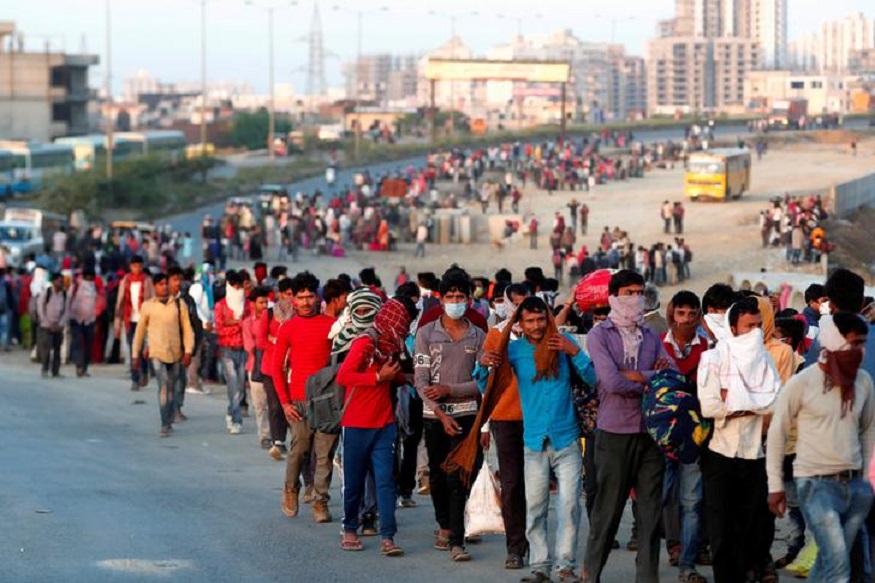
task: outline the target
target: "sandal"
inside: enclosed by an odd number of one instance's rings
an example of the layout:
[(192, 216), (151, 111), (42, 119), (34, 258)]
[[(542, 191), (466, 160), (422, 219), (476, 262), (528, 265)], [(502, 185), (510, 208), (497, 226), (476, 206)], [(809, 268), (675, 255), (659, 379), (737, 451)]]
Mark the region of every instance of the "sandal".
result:
[(471, 560), (471, 556), (465, 548), (460, 546), (453, 546), (450, 551), (451, 560), (455, 562), (466, 562)]
[(390, 557), (401, 556), (405, 553), (402, 548), (396, 545), (392, 539), (383, 539), (381, 542), (381, 555)]
[(523, 568), (524, 564), (523, 558), (519, 555), (511, 554), (508, 555), (504, 564), (504, 568), (508, 570), (515, 570)]
[(441, 534), (441, 530), (436, 530), (434, 533), (435, 537), (434, 548), (440, 551), (446, 551), (450, 550), (449, 538), (449, 534)]
[(340, 542), (340, 548), (345, 551), (363, 551), (363, 544), (358, 538), (354, 539), (347, 539), (342, 536)]

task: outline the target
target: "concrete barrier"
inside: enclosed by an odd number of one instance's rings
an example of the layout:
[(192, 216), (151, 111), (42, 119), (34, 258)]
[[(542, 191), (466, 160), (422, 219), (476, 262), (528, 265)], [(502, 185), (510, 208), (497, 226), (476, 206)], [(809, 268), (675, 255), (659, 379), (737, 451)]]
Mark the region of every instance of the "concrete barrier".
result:
[(830, 203), (829, 207), (833, 214), (842, 218), (846, 217), (853, 211), (860, 207), (875, 205), (875, 173), (847, 182), (834, 185), (830, 190)]

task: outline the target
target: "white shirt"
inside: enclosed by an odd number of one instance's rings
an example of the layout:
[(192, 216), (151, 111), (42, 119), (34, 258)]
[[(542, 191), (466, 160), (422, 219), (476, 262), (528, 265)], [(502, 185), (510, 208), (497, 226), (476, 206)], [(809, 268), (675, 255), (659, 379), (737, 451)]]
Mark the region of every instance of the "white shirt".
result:
[(130, 286), (131, 302), (131, 309), (130, 322), (134, 323), (138, 323), (140, 318), (140, 298), (142, 294), (142, 282), (131, 282)]
[(756, 415), (740, 417), (728, 417), (727, 406), (720, 394), (721, 389), (725, 388), (719, 374), (720, 368), (719, 353), (715, 348), (702, 353), (698, 369), (698, 395), (703, 416), (714, 420), (713, 434), (709, 446), (710, 450), (726, 457), (753, 460), (764, 458), (762, 445), (763, 437), (763, 416), (771, 414), (771, 407), (756, 411)]

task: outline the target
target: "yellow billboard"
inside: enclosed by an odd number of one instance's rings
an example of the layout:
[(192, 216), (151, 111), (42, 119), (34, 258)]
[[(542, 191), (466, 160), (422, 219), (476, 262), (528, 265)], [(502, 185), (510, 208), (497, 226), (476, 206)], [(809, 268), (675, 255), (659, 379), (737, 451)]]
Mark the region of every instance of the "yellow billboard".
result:
[(425, 78), (442, 81), (459, 80), (503, 80), (552, 83), (564, 83), (569, 81), (570, 75), (570, 64), (562, 61), (512, 61), (428, 59)]

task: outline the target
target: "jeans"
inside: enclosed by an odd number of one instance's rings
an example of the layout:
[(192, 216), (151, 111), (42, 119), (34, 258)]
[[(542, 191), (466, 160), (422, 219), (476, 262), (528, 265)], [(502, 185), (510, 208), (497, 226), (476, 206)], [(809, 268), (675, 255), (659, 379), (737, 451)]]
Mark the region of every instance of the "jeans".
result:
[[(549, 575), (553, 565), (560, 569), (575, 568), (579, 526), (581, 511), (580, 502), (582, 483), (582, 457), (579, 441), (575, 440), (572, 444), (558, 451), (548, 442), (542, 451), (535, 451), (528, 448), (524, 450), (524, 462), (526, 509), (526, 533), (530, 548), (530, 569)], [(550, 471), (555, 474), (557, 482), (556, 502), (557, 526), (555, 541), (555, 554), (551, 555), (548, 543), (547, 523), (550, 498)]]
[(175, 411), (174, 398), (174, 391), (175, 385), (180, 374), (180, 363), (165, 363), (158, 359), (151, 359), (153, 368), (158, 386), (158, 401), (162, 427), (168, 427), (172, 425)]
[(425, 244), (423, 243), (419, 243), (419, 241), (416, 245), (415, 253), (415, 257), (425, 257)]
[(804, 546), (805, 542), (805, 531), (806, 527), (804, 517), (801, 510), (795, 481), (793, 477), (793, 463), (795, 459), (795, 454), (785, 455), (783, 466), (783, 479), (787, 509), (788, 526), (787, 543), (787, 556), (795, 558)]
[(702, 529), (703, 497), (701, 468), (698, 461), (690, 464), (674, 463), (666, 463), (665, 491), (669, 490), (673, 483), (678, 482), (681, 514), (680, 540), (682, 549), (679, 559), (679, 566), (681, 570), (694, 569), (696, 559), (702, 539)]
[(246, 352), (241, 348), (237, 348), (221, 347), (221, 358), (227, 387), (227, 391), (229, 403), (226, 413), (232, 417), (232, 423), (242, 424), (241, 403), (244, 397), (246, 372), (245, 367), (246, 361), (248, 357)]
[(808, 526), (818, 546), (818, 555), (808, 579), (815, 582), (844, 583), (850, 581), (850, 551), (856, 537), (865, 520), (873, 501), (872, 487), (860, 477), (846, 481), (841, 480), (797, 477), (796, 482), (801, 508)]
[(507, 553), (523, 557), (527, 554), (528, 546), (526, 535), (526, 507), (525, 464), (522, 421), (507, 421), (491, 420), (490, 423), (498, 457), (501, 491), (501, 508), (506, 534), (506, 543)]
[(347, 427), (343, 429), (343, 470), (344, 475), (343, 494), (344, 515), (343, 526), (345, 532), (356, 532), (359, 526), (359, 512), (364, 494), (366, 478), (369, 469), (373, 471), (376, 485), (377, 503), (380, 516), (380, 533), (383, 538), (393, 538), (397, 530), (395, 516), (396, 486), (394, 476), (395, 443), (397, 430), (396, 424), (392, 423), (382, 428), (353, 428)]
[(639, 548), (636, 563), (636, 583), (653, 583), (658, 581), (659, 553), (659, 527), (662, 507), (661, 500), (664, 471), (664, 456), (650, 436), (646, 433), (620, 434), (599, 430), (595, 436), (595, 461), (597, 468), (597, 488), (586, 552), (586, 568), (592, 581), (599, 581), (609, 556), (630, 491), (635, 488), (638, 506), (638, 538)]
[(126, 329), (126, 339), (129, 351), (131, 351), (131, 361), (135, 358), (139, 358), (140, 364), (138, 369), (131, 369), (131, 378), (133, 382), (140, 382), (141, 378), (147, 375), (149, 362), (144, 357), (145, 344), (138, 355), (133, 355), (133, 340), (136, 333), (137, 323), (131, 322)]
[(94, 341), (95, 327), (95, 323), (83, 324), (71, 320), (70, 324), (72, 340), (71, 355), (73, 361), (78, 371), (87, 372), (91, 359), (91, 352)]
[[(299, 491), (302, 472), (310, 463), (311, 454), (315, 454), (316, 460), (313, 485), (315, 501), (328, 501), (331, 478), (333, 473), (333, 459), (338, 437), (337, 435), (323, 433), (311, 429), (305, 418), (291, 424), (291, 442), (286, 462), (285, 487), (290, 490)], [(303, 417), (306, 409), (305, 403), (300, 401), (292, 403)]]
[(216, 379), (216, 353), (218, 338), (215, 332), (205, 332), (201, 350), (201, 360), (200, 375), (203, 380)]
[(186, 371), (185, 379), (186, 388), (190, 387), (197, 389), (202, 389), (202, 380), (200, 375), (201, 369), (202, 356), (204, 351), (204, 342), (202, 341), (192, 354), (191, 362)]
[(7, 348), (10, 346), (10, 322), (12, 318), (10, 309), (0, 312), (0, 347)]
[[(436, 521), (440, 529), (450, 531), (449, 542), (451, 547), (463, 547), (465, 531), (464, 516), (465, 508), (470, 490), (465, 485), (457, 472), (447, 474), (441, 466), (453, 448), (464, 440), (473, 427), (474, 417), (469, 415), (455, 418), (462, 430), (457, 436), (447, 435), (440, 421), (432, 419), (424, 420), (424, 433), (429, 462), (429, 483)], [(478, 454), (478, 459), (471, 477), (471, 484), (475, 479), (483, 456)]]

